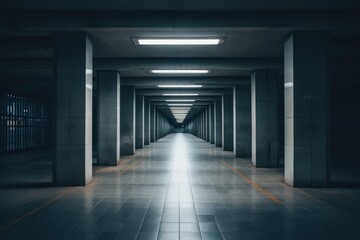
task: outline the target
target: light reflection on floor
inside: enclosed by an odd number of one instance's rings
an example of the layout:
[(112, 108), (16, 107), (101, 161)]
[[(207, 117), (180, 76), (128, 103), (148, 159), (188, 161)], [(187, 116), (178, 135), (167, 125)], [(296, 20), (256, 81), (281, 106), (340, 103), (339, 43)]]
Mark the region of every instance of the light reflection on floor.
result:
[[(358, 189), (295, 189), (284, 184), (281, 169), (257, 169), (252, 167), (249, 159), (234, 159), (232, 153), (222, 151), (199, 139), (187, 134), (172, 134), (138, 152), (135, 156), (122, 158), (120, 167), (95, 167), (93, 183), (85, 187), (50, 187), (46, 185), (32, 185), (28, 183), (35, 182), (48, 181), (51, 166), (42, 162), (7, 170), (0, 170), (0, 181), (11, 183), (0, 188), (0, 239), (194, 239), (360, 239), (359, 231), (360, 227), (360, 193)], [(270, 197), (275, 196), (279, 203)]]

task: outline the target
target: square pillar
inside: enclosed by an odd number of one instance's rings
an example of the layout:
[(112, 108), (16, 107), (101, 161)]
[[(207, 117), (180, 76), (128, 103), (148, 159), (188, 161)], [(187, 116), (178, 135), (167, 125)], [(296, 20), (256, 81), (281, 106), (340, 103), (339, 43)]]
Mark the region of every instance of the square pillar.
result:
[(214, 107), (215, 113), (214, 111), (215, 119), (215, 132), (214, 136), (215, 140), (215, 146), (218, 147), (222, 147), (222, 98), (218, 98), (215, 102), (215, 109)]
[(223, 94), (222, 99), (222, 136), (222, 149), (225, 151), (233, 151), (234, 146), (233, 145), (234, 138), (233, 117), (233, 94)]
[(255, 167), (275, 167), (279, 165), (279, 102), (279, 72), (276, 70), (257, 70), (251, 74), (251, 111), (252, 115), (251, 119), (252, 123), (252, 162)]
[(215, 142), (215, 137), (214, 139), (215, 133), (215, 127), (214, 110), (214, 104), (210, 104), (209, 109), (210, 119), (209, 117), (210, 122), (209, 120), (210, 136), (210, 144), (214, 144)]
[(121, 110), (120, 133), (120, 144), (121, 142), (120, 153), (122, 155), (133, 155), (135, 152), (135, 90), (134, 86), (121, 86), (121, 107), (120, 112)]
[(105, 165), (116, 166), (120, 160), (120, 74), (116, 71), (99, 71), (98, 74), (98, 132), (97, 136), (98, 162), (99, 165)]
[(155, 142), (155, 106), (150, 104), (150, 142)]
[(155, 131), (154, 135), (155, 139), (153, 140), (158, 141), (159, 137), (159, 112), (156, 108), (155, 106), (155, 109)]
[(210, 142), (210, 107), (209, 105), (206, 109), (206, 118), (207, 122), (206, 120), (207, 128), (207, 140), (206, 138), (207, 142), (211, 143)]
[(209, 111), (208, 113), (209, 109), (210, 108), (206, 107), (204, 112), (205, 120), (205, 141), (209, 142)]
[(234, 100), (234, 151), (235, 157), (242, 158), (251, 158), (251, 96), (251, 92), (250, 85), (236, 85), (233, 90), (234, 90), (233, 98)]
[(150, 104), (149, 100), (145, 100), (144, 103), (144, 145), (149, 145), (150, 143)]
[(144, 96), (142, 95), (137, 95), (136, 98), (136, 119), (135, 124), (136, 128), (135, 133), (136, 133), (135, 146), (136, 149), (142, 149), (144, 145)]
[(55, 152), (53, 168), (54, 174), (54, 182), (59, 185), (67, 185), (84, 186), (91, 182), (92, 178), (92, 112), (93, 82), (93, 48), (91, 42), (85, 33), (79, 32), (56, 33), (54, 37), (55, 73), (54, 77), (56, 82), (55, 93)]
[(290, 185), (298, 187), (323, 187), (327, 186), (329, 179), (328, 163), (329, 157), (329, 133), (328, 129), (329, 125), (329, 103), (328, 54), (329, 38), (326, 33), (318, 32), (296, 32), (287, 38), (284, 45), (285, 77), (284, 89), (285, 93), (285, 109), (284, 113), (285, 117), (285, 182)]

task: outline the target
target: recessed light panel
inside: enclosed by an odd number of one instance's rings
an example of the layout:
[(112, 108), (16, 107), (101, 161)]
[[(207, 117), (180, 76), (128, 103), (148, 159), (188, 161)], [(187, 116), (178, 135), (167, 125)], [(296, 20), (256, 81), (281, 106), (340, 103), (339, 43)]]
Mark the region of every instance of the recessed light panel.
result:
[(159, 70), (151, 70), (152, 73), (159, 74), (205, 74), (209, 72), (209, 70), (201, 69), (190, 69), (186, 70), (186, 69), (181, 70), (177, 69), (173, 69), (167, 70), (161, 69)]
[(204, 86), (201, 85), (158, 85), (159, 88), (200, 88)]
[(164, 96), (198, 96), (198, 93), (172, 93), (170, 94), (161, 94)]
[(192, 100), (188, 99), (175, 99), (173, 100), (164, 100), (167, 102), (195, 102), (195, 100), (190, 99)]
[(172, 104), (168, 104), (168, 106), (191, 106), (194, 104), (182, 103), (170, 103)]
[(140, 45), (152, 45), (159, 46), (163, 45), (167, 46), (172, 45), (218, 45), (223, 44), (224, 40), (219, 38), (133, 38), (135, 44)]

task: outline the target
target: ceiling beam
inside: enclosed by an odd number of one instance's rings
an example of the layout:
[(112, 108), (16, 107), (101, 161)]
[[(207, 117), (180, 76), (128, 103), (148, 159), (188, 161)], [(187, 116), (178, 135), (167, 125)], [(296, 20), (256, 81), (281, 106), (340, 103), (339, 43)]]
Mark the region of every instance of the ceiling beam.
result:
[(145, 100), (148, 100), (152, 102), (170, 100), (184, 100), (193, 99), (197, 101), (213, 101), (221, 97), (219, 96), (191, 96), (187, 97), (177, 96), (179, 97), (173, 96), (147, 96), (146, 95)]
[(145, 69), (151, 70), (152, 69), (213, 69), (238, 70), (251, 70), (259, 68), (264, 69), (283, 69), (283, 58), (96, 58), (94, 61), (94, 68), (98, 70), (116, 69), (120, 70)]
[(174, 30), (204, 28), (221, 28), (224, 30), (230, 30), (242, 28), (247, 29), (257, 30), (272, 29), (277, 31), (286, 30), (355, 30), (359, 29), (360, 25), (360, 14), (359, 10), (337, 10), (328, 11), (306, 11), (302, 10), (266, 11), (16, 11), (4, 10), (0, 11), (0, 22), (1, 34), (22, 33), (29, 30), (50, 32), (59, 31), (85, 31), (86, 29), (137, 28), (167, 29), (174, 32)]
[[(279, 58), (94, 58), (94, 70), (129, 70), (148, 69), (148, 70), (161, 68), (168, 69), (172, 68), (177, 69), (195, 69), (204, 68), (208, 69), (247, 70), (251, 70), (260, 68), (263, 69), (283, 69), (283, 59)], [(0, 58), (0, 70), (12, 71), (31, 70), (44, 71), (53, 69), (53, 60), (48, 58), (12, 58), (14, 59)]]
[(230, 88), (220, 89), (207, 88), (207, 89), (157, 89), (137, 89), (136, 92), (138, 95), (153, 96), (160, 96), (167, 93), (174, 94), (182, 94), (184, 93), (193, 94), (195, 93), (200, 95), (198, 96), (212, 96), (217, 95), (219, 96), (225, 93), (232, 93), (233, 89)]
[(236, 77), (127, 77), (121, 78), (121, 85), (131, 85), (145, 87), (149, 86), (166, 85), (175, 85), (179, 84), (186, 85), (196, 84), (203, 85), (235, 85), (250, 84), (250, 77), (241, 76)]

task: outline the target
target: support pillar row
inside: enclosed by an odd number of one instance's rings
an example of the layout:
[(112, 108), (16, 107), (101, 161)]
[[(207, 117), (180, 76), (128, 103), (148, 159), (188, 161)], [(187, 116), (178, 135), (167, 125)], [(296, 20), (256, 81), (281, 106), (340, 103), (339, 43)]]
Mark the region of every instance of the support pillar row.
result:
[(276, 70), (257, 70), (251, 74), (251, 101), (252, 123), (252, 162), (255, 167), (275, 167), (279, 165), (279, 89), (279, 72)]
[(288, 37), (284, 44), (285, 78), (284, 89), (285, 95), (285, 182), (292, 186), (301, 187), (322, 187), (327, 186), (329, 179), (328, 161), (329, 157), (329, 93), (328, 62), (329, 38), (327, 34), (322, 32), (297, 32)]
[(222, 136), (223, 134), (222, 141), (222, 147), (224, 151), (233, 151), (233, 144), (234, 138), (233, 140), (234, 135), (233, 120), (233, 94), (223, 94), (222, 98), (223, 102), (222, 107)]
[(109, 71), (106, 70), (98, 72), (98, 131), (97, 138), (98, 165), (102, 165), (117, 166), (120, 159), (120, 74), (116, 71)]
[(120, 141), (121, 145), (120, 150), (121, 155), (133, 155), (135, 152), (135, 90), (134, 86), (121, 86), (121, 110), (120, 133)]
[(54, 40), (55, 70), (55, 79), (56, 83), (55, 92), (55, 152), (53, 168), (53, 172), (54, 182), (59, 185), (69, 185), (84, 186), (91, 182), (92, 178), (92, 115), (93, 83), (93, 49), (92, 44), (86, 33), (78, 32), (55, 33)]

